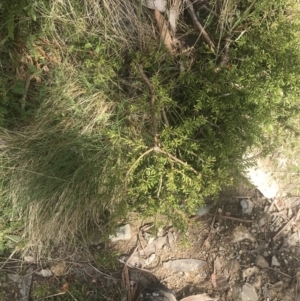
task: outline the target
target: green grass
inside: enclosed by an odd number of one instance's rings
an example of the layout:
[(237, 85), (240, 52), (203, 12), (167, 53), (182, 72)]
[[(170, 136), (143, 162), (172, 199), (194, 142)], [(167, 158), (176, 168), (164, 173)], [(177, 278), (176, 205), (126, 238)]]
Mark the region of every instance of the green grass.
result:
[[(245, 162), (244, 155), (250, 148), (262, 148), (267, 154), (279, 141), (268, 137), (287, 126), (294, 111), (298, 109), (300, 59), (299, 54), (299, 26), (298, 11), (291, 9), (293, 1), (280, 1), (274, 5), (262, 0), (258, 5), (235, 0), (210, 3), (210, 12), (200, 12), (210, 37), (218, 46), (214, 52), (201, 38), (193, 50), (173, 56), (164, 48), (157, 31), (153, 11), (142, 7), (140, 1), (78, 1), (43, 1), (23, 0), (19, 6), (15, 0), (12, 7), (3, 4), (0, 10), (2, 18), (0, 32), (3, 38), (0, 43), (1, 73), (0, 87), (1, 157), (1, 199), (0, 206), (3, 216), (0, 229), (21, 220), (22, 228), (9, 230), (22, 235), (27, 247), (42, 248), (59, 245), (68, 245), (95, 228), (105, 236), (113, 230), (118, 221), (131, 210), (147, 216), (166, 215), (177, 226), (183, 228), (187, 225), (187, 217), (208, 197), (214, 196), (251, 162)], [(181, 14), (178, 29), (185, 32), (196, 31), (185, 16)]]

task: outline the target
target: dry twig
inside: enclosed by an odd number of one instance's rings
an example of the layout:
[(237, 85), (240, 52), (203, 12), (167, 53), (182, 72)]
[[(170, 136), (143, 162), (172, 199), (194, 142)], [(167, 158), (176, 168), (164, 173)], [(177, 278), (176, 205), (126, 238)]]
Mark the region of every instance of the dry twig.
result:
[(252, 220), (250, 220), (238, 218), (229, 216), (217, 215), (217, 217), (224, 218), (224, 219), (228, 219), (242, 222), (252, 223), (256, 221)]
[(138, 69), (141, 76), (148, 86), (150, 91), (150, 111), (152, 122), (153, 131), (154, 147), (157, 147), (158, 145), (158, 131), (157, 122), (155, 114), (155, 99), (154, 88), (152, 84), (149, 79), (144, 72), (144, 71), (141, 65), (138, 65)]
[(293, 224), (295, 220), (295, 217), (294, 217), (284, 225), (277, 233), (273, 238), (273, 241), (276, 241), (282, 233), (283, 232), (290, 226), (291, 226), (292, 222)]
[(206, 41), (212, 49), (216, 52), (216, 47), (215, 45), (209, 36), (205, 29), (201, 24), (198, 19), (195, 12), (193, 5), (190, 0), (186, 0), (187, 8), (192, 19), (194, 23), (198, 28), (200, 32), (200, 34), (203, 34), (203, 36)]

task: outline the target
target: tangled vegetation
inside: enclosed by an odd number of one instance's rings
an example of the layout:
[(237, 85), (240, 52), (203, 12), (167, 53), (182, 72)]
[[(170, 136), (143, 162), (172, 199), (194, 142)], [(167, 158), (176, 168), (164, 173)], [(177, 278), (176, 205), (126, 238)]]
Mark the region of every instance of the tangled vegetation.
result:
[[(282, 131), (290, 117), (298, 110), (300, 59), (298, 6), (291, 0), (270, 1), (261, 0), (184, 1), (178, 20), (176, 38), (181, 46), (171, 53), (163, 38), (152, 9), (146, 8), (140, 0), (112, 1), (108, 0), (94, 1), (82, 0), (60, 1), (13, 0), (1, 6), (0, 48), (1, 70), (0, 84), (1, 160), (1, 211), (0, 232), (20, 230), (27, 245), (37, 247), (68, 242), (95, 226), (105, 233), (111, 231), (119, 220), (132, 210), (151, 217), (160, 214), (168, 216), (176, 226), (185, 228), (186, 220), (206, 198), (214, 196), (251, 162), (245, 160), (245, 152), (254, 147), (268, 151), (276, 141), (275, 136)], [(200, 33), (199, 24), (205, 27)]]

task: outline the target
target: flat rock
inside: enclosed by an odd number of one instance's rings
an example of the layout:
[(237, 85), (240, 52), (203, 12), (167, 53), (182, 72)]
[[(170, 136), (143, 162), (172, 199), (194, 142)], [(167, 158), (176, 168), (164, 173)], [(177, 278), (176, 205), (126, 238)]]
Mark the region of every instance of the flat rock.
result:
[(256, 301), (258, 300), (258, 296), (256, 291), (254, 287), (248, 283), (247, 283), (242, 286), (241, 296), (241, 300), (244, 301)]
[(236, 226), (232, 232), (231, 237), (231, 242), (234, 243), (238, 243), (242, 241), (247, 239), (253, 243), (257, 242), (256, 241), (255, 237), (250, 233), (246, 227), (242, 226)]
[(180, 300), (181, 301), (213, 301), (218, 299), (214, 299), (210, 297), (205, 293), (201, 294), (200, 294), (186, 297)]
[(180, 272), (184, 272), (195, 271), (203, 267), (206, 263), (206, 261), (195, 259), (181, 259), (179, 260), (173, 260), (165, 262), (163, 264), (164, 267), (171, 270)]
[(264, 269), (264, 268), (268, 268), (269, 266), (269, 264), (265, 258), (261, 255), (257, 255), (256, 259), (255, 260), (255, 264), (261, 268)]
[(247, 283), (243, 285), (239, 284), (235, 284), (232, 288), (232, 297), (233, 301), (256, 301), (259, 299), (257, 293), (255, 289), (251, 284)]
[(116, 230), (116, 234), (112, 235), (109, 236), (109, 239), (113, 242), (119, 241), (120, 240), (129, 240), (131, 237), (131, 228), (129, 224), (125, 224), (127, 225), (122, 226), (117, 229)]
[(7, 275), (9, 279), (13, 281), (13, 282), (20, 283), (22, 282), (22, 277), (20, 275), (16, 274), (8, 273)]

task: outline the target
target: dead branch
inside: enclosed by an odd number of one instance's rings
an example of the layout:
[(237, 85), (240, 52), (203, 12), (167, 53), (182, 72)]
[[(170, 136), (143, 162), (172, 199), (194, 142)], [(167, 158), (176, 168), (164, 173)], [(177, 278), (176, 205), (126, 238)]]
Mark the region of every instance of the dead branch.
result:
[(176, 54), (174, 53), (173, 42), (171, 34), (168, 28), (167, 22), (164, 18), (162, 14), (156, 9), (155, 8), (154, 14), (160, 34), (161, 39), (167, 49), (170, 53), (172, 55)]
[(195, 12), (193, 5), (190, 0), (186, 0), (187, 8), (192, 19), (195, 25), (196, 25), (200, 32), (200, 34), (203, 34), (203, 36), (206, 41), (212, 49), (216, 52), (216, 47), (215, 45), (209, 36), (205, 29), (201, 24), (198, 19)]
[(21, 100), (20, 99), (21, 104), (21, 108), (23, 112), (25, 109), (26, 102), (26, 98), (28, 93), (29, 85), (30, 87), (31, 80), (35, 78), (35, 74), (34, 76), (33, 74), (29, 76), (26, 81), (25, 86), (25, 92)]
[(138, 69), (141, 76), (148, 86), (150, 91), (150, 112), (152, 121), (153, 135), (154, 143), (154, 147), (157, 147), (158, 145), (158, 135), (157, 122), (155, 114), (155, 98), (154, 89), (152, 84), (144, 72), (142, 66), (140, 65), (138, 65)]
[(169, 126), (169, 122), (165, 111), (163, 107), (162, 111), (162, 115), (165, 123), (168, 128)]
[(283, 232), (290, 226), (291, 226), (291, 224), (295, 222), (295, 217), (294, 217), (284, 225), (277, 233), (273, 238), (273, 241), (276, 241)]

